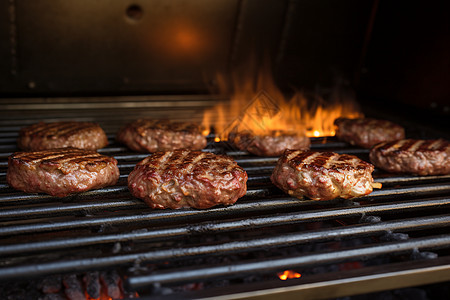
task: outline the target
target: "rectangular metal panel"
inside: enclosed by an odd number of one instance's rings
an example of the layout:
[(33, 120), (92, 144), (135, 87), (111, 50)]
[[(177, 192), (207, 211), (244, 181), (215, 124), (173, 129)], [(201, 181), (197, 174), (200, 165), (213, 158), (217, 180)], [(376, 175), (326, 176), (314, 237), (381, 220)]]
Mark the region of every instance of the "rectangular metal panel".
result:
[(114, 1), (108, 0), (90, 1), (86, 0), (74, 1), (22, 1), (2, 1), (2, 6), (9, 6), (1, 23), (7, 23), (14, 13), (18, 17), (7, 25), (1, 32), (2, 41), (11, 39), (10, 34), (11, 27), (15, 27), (18, 31), (14, 34), (17, 41), (18, 76), (10, 76), (10, 67), (12, 58), (8, 53), (10, 46), (2, 46), (1, 52), (5, 66), (2, 66), (0, 90), (4, 92), (59, 92), (108, 92), (142, 90), (192, 90), (204, 88), (205, 79), (223, 69), (227, 62), (233, 34), (238, 1), (219, 0), (215, 1), (198, 0), (194, 1), (176, 0), (168, 2), (159, 0), (143, 1)]

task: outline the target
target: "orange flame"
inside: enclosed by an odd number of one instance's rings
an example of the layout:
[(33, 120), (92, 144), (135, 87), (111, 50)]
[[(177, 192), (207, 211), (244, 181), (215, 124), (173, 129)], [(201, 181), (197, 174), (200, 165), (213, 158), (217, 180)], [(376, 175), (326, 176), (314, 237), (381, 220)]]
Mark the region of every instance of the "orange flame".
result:
[[(249, 131), (256, 135), (270, 135), (287, 133), (310, 137), (329, 136), (335, 136), (334, 120), (339, 117), (347, 117), (351, 118), (362, 117), (354, 98), (351, 93), (344, 94), (340, 85), (332, 90), (326, 100), (318, 94), (312, 96), (300, 91), (295, 92), (292, 97), (286, 97), (276, 85), (267, 67), (254, 76), (243, 76), (233, 75), (232, 80), (230, 101), (219, 103), (211, 109), (205, 111), (202, 124), (205, 129), (204, 135), (210, 134), (208, 129), (213, 128), (220, 140), (227, 140), (230, 131)], [(219, 91), (223, 94), (228, 94), (230, 89), (226, 84), (223, 76), (218, 76)]]
[(301, 276), (301, 274), (296, 272), (292, 270), (285, 270), (284, 272), (280, 273), (278, 273), (278, 277), (282, 280), (284, 280), (296, 278), (300, 278)]

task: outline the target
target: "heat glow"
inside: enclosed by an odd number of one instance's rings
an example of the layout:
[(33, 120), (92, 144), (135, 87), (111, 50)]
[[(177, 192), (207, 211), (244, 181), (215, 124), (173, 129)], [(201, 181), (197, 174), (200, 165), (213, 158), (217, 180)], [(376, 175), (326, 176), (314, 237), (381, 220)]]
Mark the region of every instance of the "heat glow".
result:
[(280, 273), (278, 273), (278, 277), (282, 280), (284, 280), (296, 278), (300, 278), (301, 276), (301, 274), (291, 270), (285, 270), (284, 272)]
[[(339, 85), (327, 91), (326, 97), (317, 93), (311, 94), (299, 91), (288, 97), (284, 95), (276, 85), (270, 72), (263, 70), (252, 76), (242, 76), (242, 74), (232, 76), (231, 84), (227, 83), (223, 76), (218, 76), (219, 92), (223, 95), (229, 95), (229, 101), (224, 101), (205, 111), (202, 124), (203, 128), (214, 129), (215, 135), (221, 140), (227, 140), (230, 131), (249, 131), (256, 135), (296, 134), (310, 137), (335, 136), (335, 129), (334, 120), (339, 117), (355, 118), (363, 116), (359, 109), (352, 93), (345, 90)], [(205, 130), (203, 134), (208, 135), (210, 130)]]

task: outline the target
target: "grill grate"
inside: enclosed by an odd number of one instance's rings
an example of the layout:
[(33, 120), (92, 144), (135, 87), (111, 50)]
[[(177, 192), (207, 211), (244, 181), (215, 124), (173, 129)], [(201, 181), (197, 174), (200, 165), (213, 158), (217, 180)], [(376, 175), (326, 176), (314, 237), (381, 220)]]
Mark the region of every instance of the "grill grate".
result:
[[(383, 188), (367, 196), (353, 200), (299, 201), (284, 194), (271, 184), (269, 177), (277, 158), (254, 157), (244, 152), (235, 150), (226, 143), (209, 142), (206, 151), (231, 155), (249, 174), (248, 193), (233, 206), (208, 209), (152, 210), (141, 201), (130, 196), (126, 185), (127, 175), (138, 161), (148, 155), (131, 152), (114, 141), (114, 133), (118, 127), (117, 114), (110, 118), (102, 116), (100, 123), (108, 135), (111, 144), (98, 152), (118, 158), (121, 177), (116, 186), (61, 198), (23, 193), (14, 190), (6, 184), (7, 157), (16, 149), (15, 142), (19, 128), (39, 120), (52, 121), (54, 113), (60, 119), (74, 119), (75, 113), (59, 116), (59, 110), (40, 118), (9, 116), (0, 123), (0, 283), (57, 274), (113, 269), (119, 270), (126, 276), (128, 285), (133, 289), (143, 290), (142, 295), (156, 296), (162, 287), (170, 288), (173, 297), (185, 295), (190, 298), (211, 297), (263, 297), (258, 291), (264, 289), (264, 295), (276, 295), (283, 286), (286, 294), (310, 295), (314, 292), (316, 297), (327, 290), (327, 298), (375, 291), (383, 288), (396, 288), (450, 280), (450, 176), (415, 176), (387, 174), (377, 169), (374, 173), (377, 182), (383, 183)], [(312, 148), (354, 154), (367, 161), (368, 150), (352, 147), (331, 137), (313, 139)], [(279, 280), (276, 273), (292, 268), (303, 274), (301, 278), (284, 281)], [(187, 291), (186, 286), (202, 282), (202, 290)], [(341, 290), (332, 289), (337, 285), (348, 287)]]

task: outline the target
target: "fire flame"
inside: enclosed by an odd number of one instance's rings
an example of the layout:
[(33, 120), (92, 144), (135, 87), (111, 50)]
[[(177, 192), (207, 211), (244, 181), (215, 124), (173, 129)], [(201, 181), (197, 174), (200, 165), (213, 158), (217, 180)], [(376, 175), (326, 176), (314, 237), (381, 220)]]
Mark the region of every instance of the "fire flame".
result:
[(102, 292), (102, 293), (99, 298), (93, 298), (89, 296), (87, 292), (85, 292), (85, 294), (86, 300), (113, 300), (113, 298), (106, 295)]
[(112, 300), (114, 299), (108, 296), (103, 293), (102, 294), (99, 298), (93, 298), (89, 296), (87, 292), (85, 292), (85, 294), (86, 300)]
[(337, 86), (328, 93), (327, 99), (318, 94), (308, 95), (301, 91), (296, 91), (292, 97), (286, 97), (276, 85), (268, 68), (264, 68), (255, 76), (242, 76), (232, 75), (232, 83), (230, 88), (223, 76), (218, 76), (219, 93), (224, 94), (229, 94), (231, 89), (230, 101), (220, 103), (204, 112), (202, 126), (207, 129), (203, 132), (206, 136), (211, 131), (207, 130), (213, 128), (218, 141), (228, 139), (228, 134), (232, 131), (249, 131), (255, 135), (294, 134), (311, 137), (334, 136), (335, 132), (334, 120), (340, 117), (356, 118), (362, 116), (352, 94), (343, 92), (342, 86)]
[(285, 270), (284, 272), (280, 273), (278, 273), (278, 277), (282, 280), (284, 280), (296, 278), (300, 278), (301, 276), (301, 274), (296, 272), (292, 270)]

